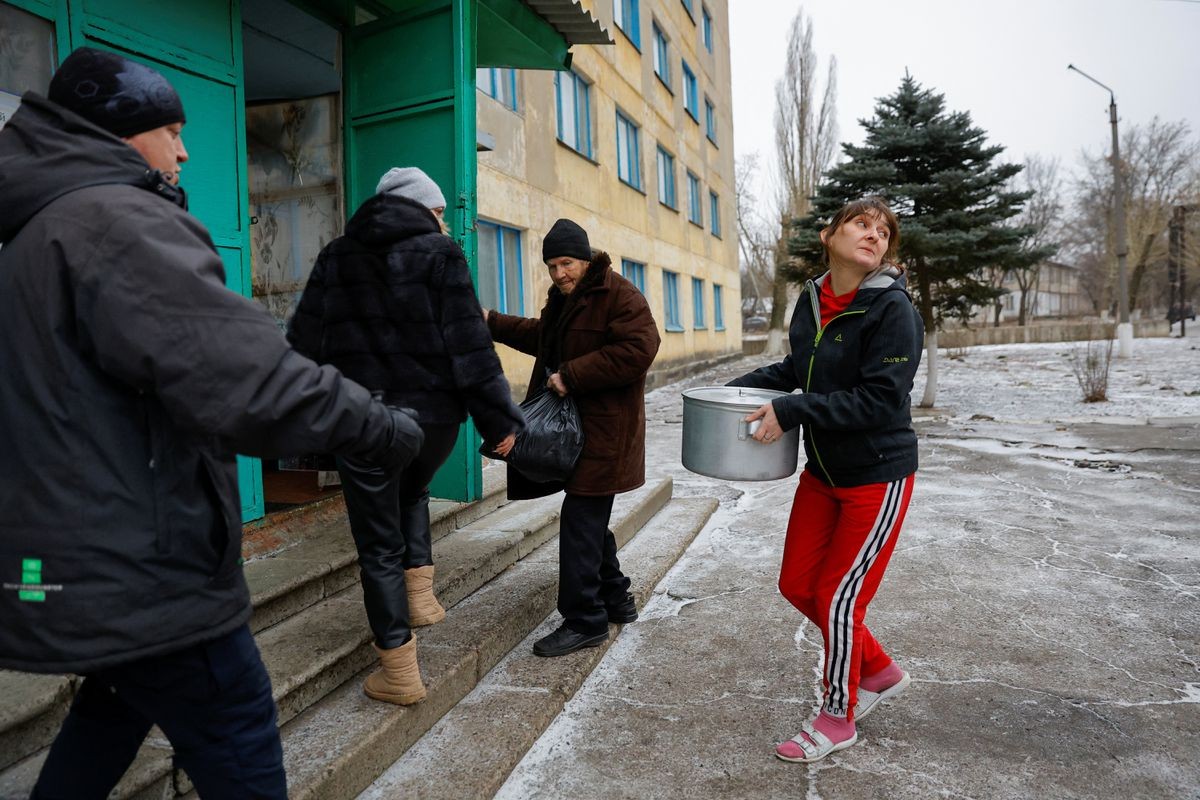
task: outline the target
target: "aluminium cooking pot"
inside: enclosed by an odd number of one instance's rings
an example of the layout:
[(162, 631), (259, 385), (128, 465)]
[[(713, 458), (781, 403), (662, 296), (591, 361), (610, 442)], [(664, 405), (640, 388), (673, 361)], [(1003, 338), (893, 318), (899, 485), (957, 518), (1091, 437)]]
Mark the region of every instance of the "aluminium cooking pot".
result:
[(762, 405), (788, 393), (774, 390), (744, 387), (713, 386), (688, 389), (683, 392), (682, 464), (689, 471), (710, 477), (741, 481), (760, 481), (781, 479), (792, 475), (797, 469), (800, 427), (785, 432), (775, 443), (763, 444), (751, 438), (760, 425), (760, 421), (748, 423), (743, 419)]

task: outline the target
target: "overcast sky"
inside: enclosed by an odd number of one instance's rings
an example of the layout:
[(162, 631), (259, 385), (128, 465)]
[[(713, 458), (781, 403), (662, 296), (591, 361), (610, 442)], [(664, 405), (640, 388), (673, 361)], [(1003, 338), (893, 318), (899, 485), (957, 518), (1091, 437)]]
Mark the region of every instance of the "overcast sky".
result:
[(1003, 159), (1020, 162), (1029, 152), (1061, 157), (1064, 167), (1074, 167), (1081, 149), (1107, 154), (1110, 141), (1107, 92), (1066, 68), (1071, 62), (1115, 91), (1121, 125), (1144, 124), (1156, 115), (1169, 120), (1185, 119), (1200, 136), (1200, 3), (1189, 0), (875, 0), (730, 0), (735, 151), (738, 157), (758, 151), (764, 174), (773, 158), (774, 84), (783, 71), (787, 30), (796, 11), (802, 6), (814, 23), (814, 44), (824, 72), (829, 55), (837, 56), (839, 141), (862, 142), (862, 129), (857, 120), (872, 116), (876, 98), (894, 93), (907, 69), (919, 83), (945, 93), (948, 109), (968, 111), (992, 142), (1007, 147)]

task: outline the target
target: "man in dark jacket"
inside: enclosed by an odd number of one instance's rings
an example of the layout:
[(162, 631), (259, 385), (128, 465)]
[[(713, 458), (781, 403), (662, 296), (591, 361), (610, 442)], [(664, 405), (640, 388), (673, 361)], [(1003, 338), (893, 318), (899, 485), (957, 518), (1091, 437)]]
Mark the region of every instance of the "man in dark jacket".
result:
[(533, 483), (510, 466), (508, 473), (508, 492), (511, 499), (537, 498), (566, 488), (560, 519), (560, 574), (558, 607), (565, 624), (533, 645), (535, 655), (558, 656), (603, 643), (608, 637), (608, 622), (627, 623), (637, 619), (637, 610), (618, 562), (614, 534), (607, 528), (615, 494), (639, 488), (645, 482), (645, 379), (661, 341), (645, 296), (630, 282), (612, 270), (608, 254), (592, 252), (586, 232), (571, 220), (559, 219), (543, 240), (543, 256), (553, 284), (539, 319), (529, 319), (488, 311), (487, 320), (494, 340), (536, 357), (526, 399), (546, 389), (575, 398), (584, 429), (584, 446), (575, 470), (565, 485)]
[(173, 744), (177, 758), (203, 797), (286, 797), (286, 788), (270, 683), (247, 625), (252, 606), (240, 565), (241, 523), (234, 452), (271, 457), (302, 451), (332, 451), (390, 463), (406, 462), (420, 446), (420, 432), (411, 418), (372, 400), (365, 389), (291, 351), (267, 313), (225, 287), (222, 262), (203, 226), (186, 212), (177, 172), (188, 156), (180, 138), (185, 116), (180, 98), (160, 73), (114, 54), (82, 48), (65, 60), (51, 82), (48, 100), (30, 92), (0, 135), (0, 586), (0, 667), (37, 672), (74, 672), (86, 676), (43, 768), (33, 797), (103, 798), (125, 771), (152, 725), (158, 724)]

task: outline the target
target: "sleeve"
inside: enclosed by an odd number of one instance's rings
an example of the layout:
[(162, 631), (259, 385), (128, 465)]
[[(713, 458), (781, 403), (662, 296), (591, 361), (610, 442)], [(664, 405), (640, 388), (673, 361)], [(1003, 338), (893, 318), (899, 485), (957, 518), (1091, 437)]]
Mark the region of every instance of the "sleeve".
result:
[(488, 312), (487, 327), (494, 341), (508, 346), (528, 355), (536, 356), (542, 322), (540, 318), (535, 319), (503, 314), (493, 309)]
[(796, 375), (792, 356), (790, 352), (782, 361), (765, 366), (734, 379), (725, 385), (729, 386), (750, 387), (776, 390), (790, 393), (799, 387), (799, 382)]
[(777, 418), (785, 431), (806, 423), (829, 430), (860, 430), (875, 427), (880, 419), (889, 417), (908, 402), (920, 357), (920, 321), (906, 296), (901, 299), (889, 301), (864, 344), (858, 383), (850, 389), (826, 393), (808, 393), (777, 398), (773, 403)]
[(575, 393), (582, 394), (628, 385), (642, 378), (652, 365), (660, 344), (657, 326), (644, 296), (633, 287), (622, 287), (614, 315), (608, 322), (605, 344), (599, 348), (560, 364), (559, 371), (569, 390)]
[(452, 252), (448, 253), (440, 271), (440, 314), (443, 342), (450, 359), (454, 382), (465, 401), (468, 411), (486, 442), (497, 443), (510, 434), (523, 430), (525, 426), (524, 416), (512, 399), (510, 387), (505, 377), (471, 280), (465, 257), (456, 244)]
[(261, 457), (320, 451), (359, 456), (388, 450), (393, 425), (386, 408), (332, 367), (321, 367), (290, 348), (274, 320), (254, 302), (225, 288), (223, 265), (202, 225), (167, 204), (129, 203), (133, 208), (115, 210), (117, 221), (87, 259), (72, 262), (76, 320), (83, 347), (106, 373), (136, 389), (156, 394), (175, 424), (183, 429), (215, 437), (231, 450)]
[(329, 249), (324, 249), (320, 254), (311, 272), (295, 312), (288, 326), (287, 339), (294, 349), (305, 356), (316, 361), (323, 361), (322, 346), (324, 322), (324, 303), (325, 289), (324, 280)]

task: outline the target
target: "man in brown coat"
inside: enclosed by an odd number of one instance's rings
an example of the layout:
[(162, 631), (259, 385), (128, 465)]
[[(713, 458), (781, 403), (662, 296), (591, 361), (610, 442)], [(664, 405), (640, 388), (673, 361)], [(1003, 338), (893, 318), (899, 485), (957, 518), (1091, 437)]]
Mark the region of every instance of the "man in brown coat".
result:
[(645, 481), (645, 378), (660, 345), (657, 327), (644, 296), (633, 284), (612, 270), (609, 255), (591, 250), (586, 232), (571, 220), (559, 219), (543, 239), (543, 257), (553, 283), (539, 318), (531, 319), (485, 311), (493, 340), (536, 357), (526, 399), (546, 389), (574, 397), (584, 428), (584, 446), (574, 473), (566, 483), (534, 483), (510, 467), (507, 474), (509, 499), (530, 499), (566, 489), (560, 517), (560, 573), (558, 608), (564, 619), (563, 626), (534, 644), (533, 652), (541, 656), (558, 656), (603, 643), (608, 637), (608, 622), (627, 623), (637, 619), (637, 608), (617, 559), (615, 537), (608, 527), (615, 494), (639, 488)]

